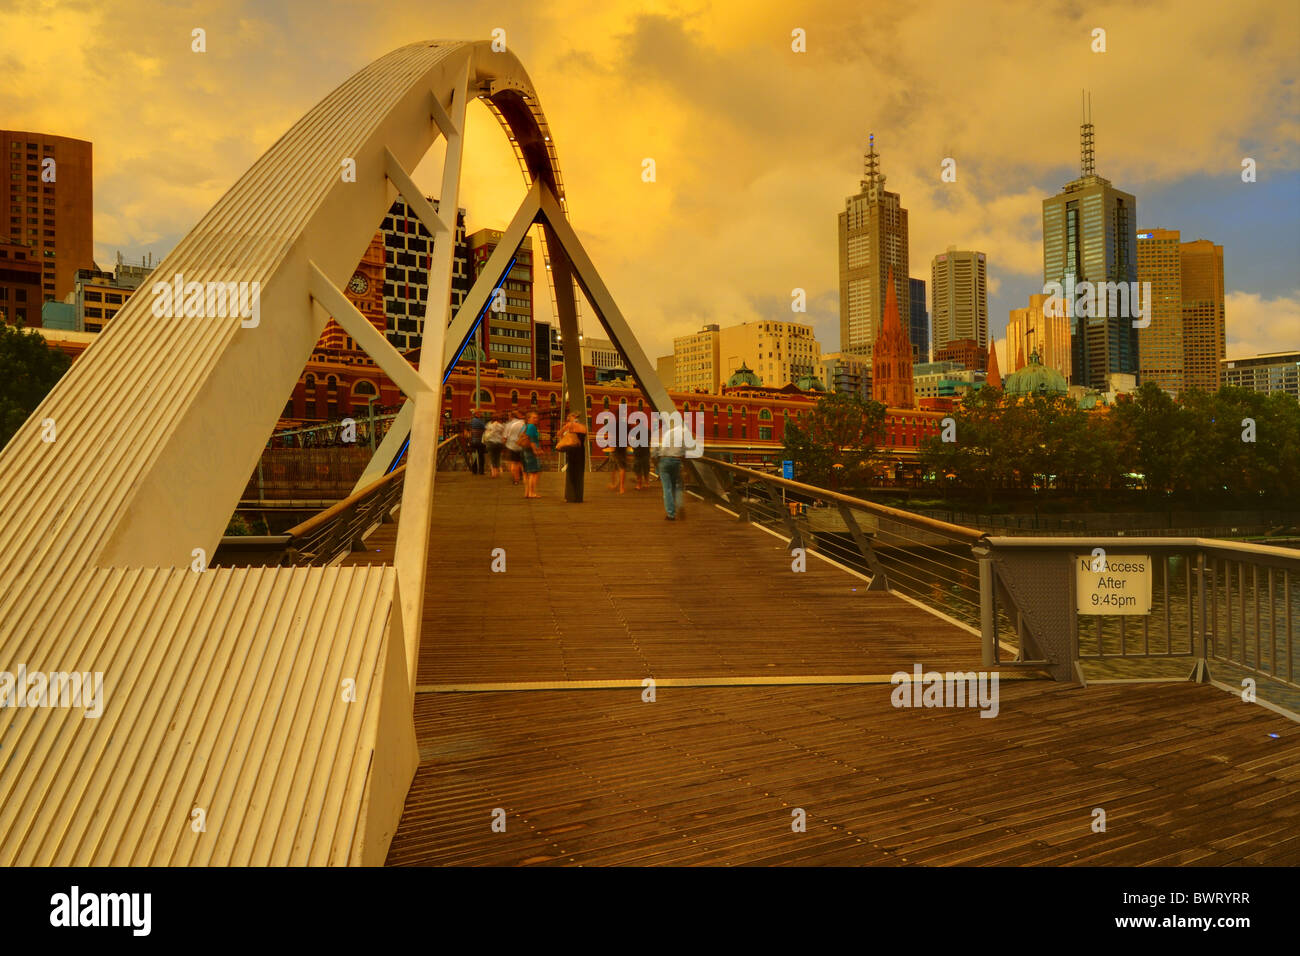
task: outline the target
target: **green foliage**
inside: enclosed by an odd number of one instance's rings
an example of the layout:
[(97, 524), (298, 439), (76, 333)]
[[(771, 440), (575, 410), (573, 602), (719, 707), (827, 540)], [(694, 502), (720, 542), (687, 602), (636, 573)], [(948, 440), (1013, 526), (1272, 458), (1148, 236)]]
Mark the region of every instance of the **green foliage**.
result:
[(0, 323), (0, 446), (5, 445), (29, 417), (69, 367), (71, 361), (65, 354), (49, 346), (38, 332)]
[(855, 393), (831, 393), (820, 398), (802, 426), (792, 422), (786, 426), (784, 436), (784, 455), (795, 463), (795, 478), (801, 482), (833, 488), (867, 483), (877, 470), (881, 455), (878, 446), (884, 435), (885, 406), (878, 402), (865, 402)]
[[(1191, 390), (1176, 400), (1150, 382), (1131, 395), (1121, 396), (1109, 411), (1085, 412), (1066, 396), (1032, 395), (1016, 400), (988, 387), (968, 395), (955, 413), (956, 443), (929, 439), (922, 448), (922, 460), (939, 486), (982, 496), (991, 504), (995, 491), (1034, 492), (1051, 496), (1090, 496), (1098, 501), (1131, 488), (1140, 490), (1150, 506), (1171, 507), (1176, 502), (1203, 507), (1233, 503), (1258, 507), (1280, 507), (1300, 481), (1300, 404), (1282, 393), (1269, 396), (1228, 386), (1212, 394)], [(1254, 419), (1256, 441), (1243, 441), (1244, 419)]]
[(236, 511), (232, 516), (224, 533), (224, 536), (248, 536), (255, 533), (246, 518)]

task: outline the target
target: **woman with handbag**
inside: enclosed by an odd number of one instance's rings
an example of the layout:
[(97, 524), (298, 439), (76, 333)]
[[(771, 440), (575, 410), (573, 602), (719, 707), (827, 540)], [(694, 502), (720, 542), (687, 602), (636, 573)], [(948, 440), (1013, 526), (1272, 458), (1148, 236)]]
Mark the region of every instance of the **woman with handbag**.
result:
[(538, 426), (539, 416), (537, 412), (530, 412), (527, 417), (527, 423), (519, 440), (522, 455), (525, 498), (537, 498), (541, 497), (537, 492), (538, 481), (541, 470), (541, 440)]
[(556, 445), (557, 450), (565, 455), (566, 465), (565, 500), (571, 502), (583, 502), (585, 462), (587, 439), (587, 427), (580, 421), (577, 412), (571, 412), (560, 432), (560, 437)]

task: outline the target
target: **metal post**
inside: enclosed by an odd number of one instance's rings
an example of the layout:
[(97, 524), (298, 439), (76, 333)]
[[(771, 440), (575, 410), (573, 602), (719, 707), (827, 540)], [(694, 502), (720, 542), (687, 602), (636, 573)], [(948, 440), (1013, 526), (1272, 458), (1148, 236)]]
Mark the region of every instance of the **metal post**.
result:
[(992, 667), (995, 661), (995, 645), (996, 641), (994, 593), (994, 569), (991, 557), (979, 557), (981, 636), (982, 662), (985, 667)]

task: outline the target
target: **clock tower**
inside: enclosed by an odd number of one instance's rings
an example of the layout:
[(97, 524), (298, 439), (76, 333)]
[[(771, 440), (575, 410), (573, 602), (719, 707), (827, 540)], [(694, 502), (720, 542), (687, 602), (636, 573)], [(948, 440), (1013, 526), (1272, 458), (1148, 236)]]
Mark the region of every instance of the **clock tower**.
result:
[[(382, 234), (376, 234), (343, 290), (347, 298), (369, 321), (382, 335), (386, 330), (386, 317), (384, 311), (383, 285), (385, 266)], [(359, 351), (343, 328), (331, 316), (316, 346), (316, 351), (349, 352)]]

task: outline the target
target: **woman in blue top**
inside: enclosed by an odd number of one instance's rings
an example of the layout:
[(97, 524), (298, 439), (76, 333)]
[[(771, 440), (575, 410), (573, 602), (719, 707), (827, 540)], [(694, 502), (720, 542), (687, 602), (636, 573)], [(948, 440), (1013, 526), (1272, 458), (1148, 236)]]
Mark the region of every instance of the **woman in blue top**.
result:
[(528, 440), (520, 442), (523, 453), (524, 480), (525, 498), (537, 498), (541, 497), (537, 492), (538, 477), (541, 471), (540, 455), (541, 445), (540, 435), (537, 423), (539, 419), (538, 413), (532, 411), (527, 418), (527, 424), (522, 435)]

